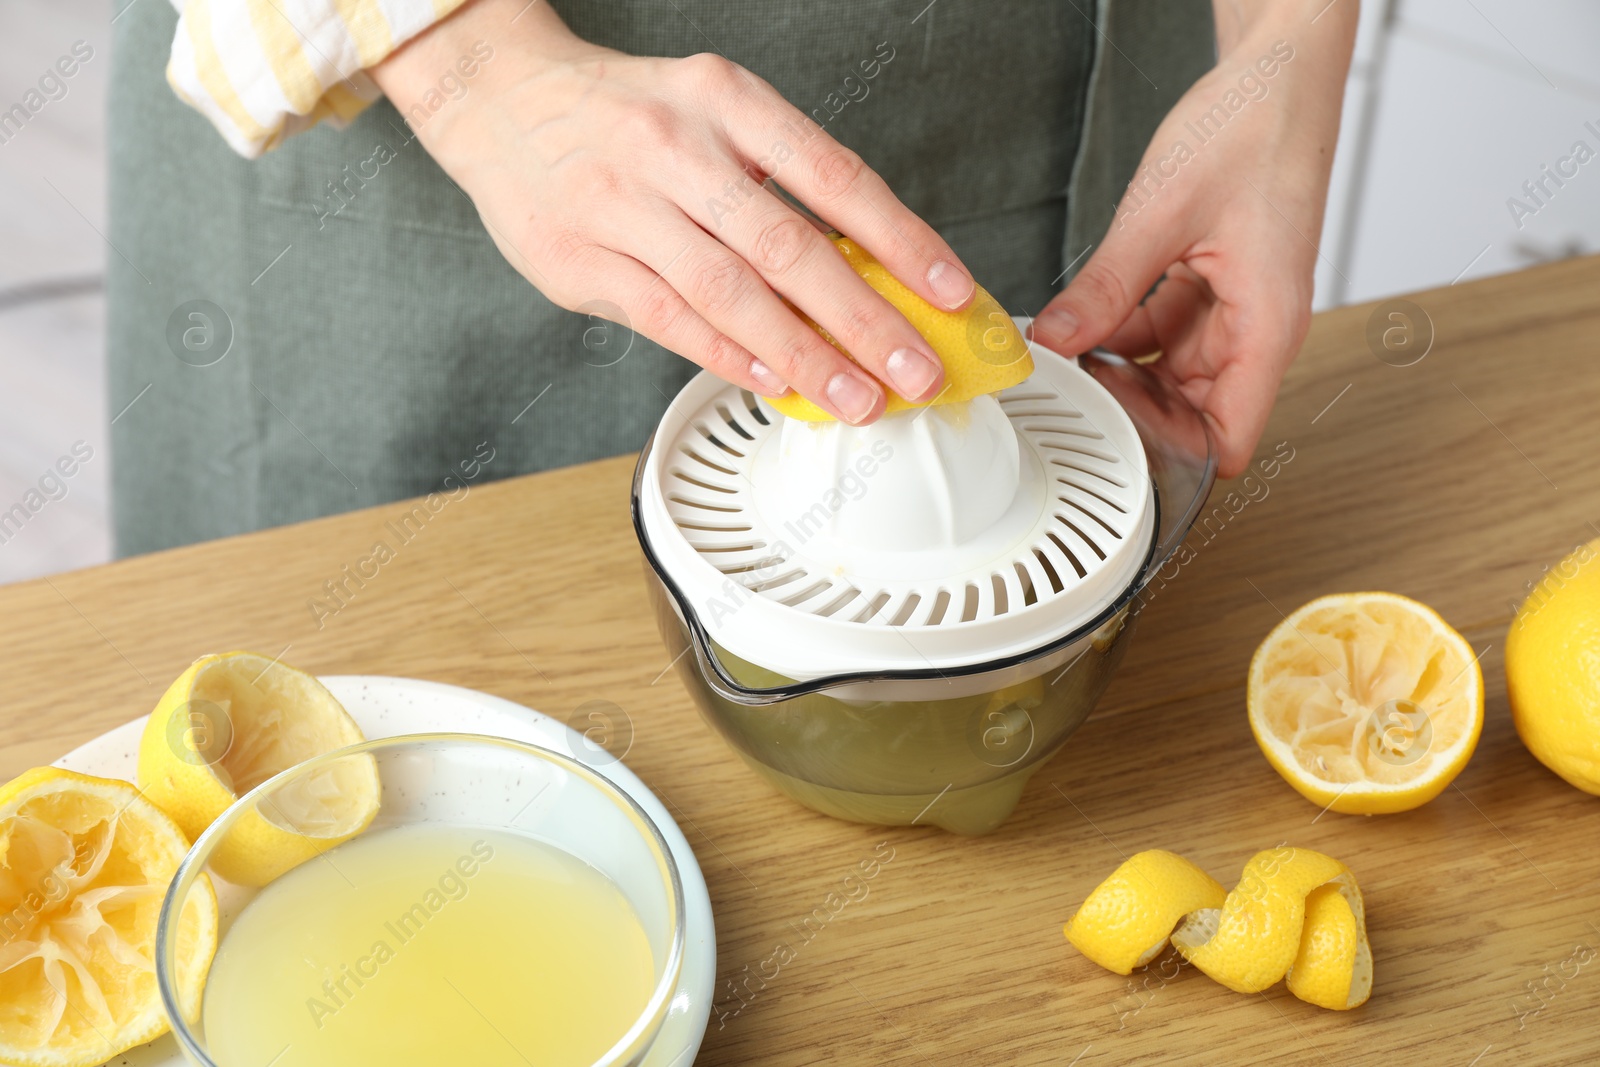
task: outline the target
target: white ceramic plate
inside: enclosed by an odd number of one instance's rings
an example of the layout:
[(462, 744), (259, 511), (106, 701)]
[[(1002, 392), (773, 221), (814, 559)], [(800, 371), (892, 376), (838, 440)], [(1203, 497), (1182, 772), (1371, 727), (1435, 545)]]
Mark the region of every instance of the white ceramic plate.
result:
[[(657, 1040), (644, 1061), (645, 1067), (683, 1067), (693, 1061), (704, 1035), (713, 998), (715, 975), (715, 935), (709, 895), (704, 878), (687, 840), (662, 803), (631, 770), (557, 720), (502, 698), (455, 686), (420, 680), (375, 676), (329, 676), (322, 679), (370, 739), (425, 732), (448, 731), (502, 736), (574, 757), (601, 772), (637, 802), (660, 827), (679, 869), (686, 902), (686, 951), (682, 977)], [(105, 733), (55, 761), (57, 766), (104, 777), (134, 780), (139, 742), (145, 720), (141, 718)], [(188, 1067), (171, 1034), (115, 1058), (119, 1067)]]

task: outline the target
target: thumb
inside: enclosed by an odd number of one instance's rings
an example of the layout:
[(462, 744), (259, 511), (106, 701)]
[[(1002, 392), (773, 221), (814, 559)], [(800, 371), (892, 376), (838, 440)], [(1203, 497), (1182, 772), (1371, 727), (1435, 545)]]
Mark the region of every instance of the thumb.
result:
[(1086, 351), (1108, 338), (1132, 315), (1150, 289), (1179, 256), (1182, 241), (1172, 218), (1163, 226), (1139, 217), (1141, 213), (1119, 213), (1102, 243), (1065, 290), (1052, 299), (1032, 323), (1031, 339), (1069, 357)]

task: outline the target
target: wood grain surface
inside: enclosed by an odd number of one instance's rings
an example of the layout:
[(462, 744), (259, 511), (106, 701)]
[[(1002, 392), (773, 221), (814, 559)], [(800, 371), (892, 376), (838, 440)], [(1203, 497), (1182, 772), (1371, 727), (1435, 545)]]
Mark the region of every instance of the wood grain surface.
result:
[[(704, 867), (718, 920), (719, 994), (701, 1064), (1460, 1064), (1578, 1064), (1600, 1058), (1600, 962), (1576, 965), (1600, 945), (1600, 801), (1565, 785), (1524, 751), (1508, 721), (1500, 650), (1515, 605), (1542, 567), (1599, 533), (1600, 260), (1588, 258), (1416, 296), (1436, 335), (1425, 359), (1404, 368), (1379, 361), (1365, 339), (1372, 305), (1321, 314), (1287, 380), (1260, 454), (1286, 443), (1294, 457), (1188, 542), (1191, 557), (1151, 599), (1126, 662), (1091, 720), (1031, 784), (1016, 815), (993, 836), (972, 840), (923, 829), (886, 830), (830, 821), (769, 792), (703, 724), (668, 666), (648, 611), (627, 500), (632, 457), (479, 486), (444, 507), (334, 614), (318, 619), (311, 605), (411, 507), (401, 503), (1, 588), (0, 775), (11, 776), (148, 710), (185, 665), (204, 651), (249, 647), (317, 672), (408, 675), (476, 687), (565, 718), (588, 700), (610, 700), (627, 715), (610, 741), (674, 812)], [(1488, 719), (1476, 757), (1441, 798), (1410, 814), (1370, 818), (1321, 813), (1277, 778), (1256, 749), (1245, 721), (1242, 684), (1250, 652), (1282, 614), (1321, 593), (1373, 588), (1397, 591), (1433, 605), (1483, 653)], [(1059, 924), (1123, 857), (1153, 846), (1181, 851), (1231, 886), (1250, 854), (1285, 841), (1330, 853), (1351, 865), (1366, 892), (1377, 979), (1370, 1003), (1353, 1013), (1322, 1012), (1277, 989), (1249, 998), (1191, 972), (1122, 978), (1096, 968), (1063, 941)], [(864, 859), (880, 861), (867, 893), (803, 935), (800, 926)], [(766, 962), (783, 942), (794, 956), (773, 975)]]

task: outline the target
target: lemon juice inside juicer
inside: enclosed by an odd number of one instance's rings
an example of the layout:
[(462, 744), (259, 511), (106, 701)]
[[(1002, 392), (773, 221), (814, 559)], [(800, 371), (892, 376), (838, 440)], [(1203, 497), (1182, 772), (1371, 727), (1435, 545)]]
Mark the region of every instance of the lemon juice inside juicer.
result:
[[(781, 792), (823, 813), (867, 823), (935, 825), (961, 833), (988, 833), (1012, 812), (1028, 779), (1087, 717), (1125, 651), (1140, 589), (1176, 549), (1215, 478), (1215, 452), (1203, 420), (1162, 377), (1107, 352), (1070, 359), (1023, 340), (1010, 319), (995, 327), (998, 305), (980, 326), (936, 343), (954, 387), (979, 382), (958, 402), (894, 411), (865, 428), (817, 419), (787, 397), (772, 403), (701, 373), (677, 395), (636, 468), (632, 509), (660, 630), (680, 675), (707, 719), (753, 769)], [(980, 389), (1018, 359), (995, 394)]]

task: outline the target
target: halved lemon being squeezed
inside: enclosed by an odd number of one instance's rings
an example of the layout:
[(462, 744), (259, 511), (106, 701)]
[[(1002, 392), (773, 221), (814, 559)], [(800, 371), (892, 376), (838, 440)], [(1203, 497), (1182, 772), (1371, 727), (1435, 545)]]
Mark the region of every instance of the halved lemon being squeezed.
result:
[(1483, 723), (1483, 681), (1476, 657), (1467, 641), (1430, 608), (1395, 593), (1365, 592), (1325, 596), (1302, 606), (1276, 626), (1255, 652), (1249, 671), (1247, 698), (1250, 727), (1265, 757), (1291, 786), (1320, 807), (1351, 814), (1381, 814), (1410, 810), (1434, 798), (1448, 786), (1472, 756)]
[[(1034, 365), (1028, 345), (1017, 326), (991, 294), (977, 285), (972, 302), (962, 311), (950, 311), (933, 306), (894, 277), (887, 267), (849, 238), (833, 235), (832, 241), (854, 271), (905, 317), (930, 345), (945, 368), (945, 386), (937, 396), (925, 404), (916, 404), (888, 389), (885, 413), (967, 401), (1020, 384), (1033, 373)], [(796, 392), (768, 402), (785, 417), (813, 422), (835, 421), (833, 416)], [(804, 321), (847, 356), (851, 355), (830, 333), (802, 314)]]
[[(154, 967), (155, 932), (165, 890), (190, 844), (182, 829), (128, 783), (41, 766), (0, 787), (0, 971), (0, 1062), (15, 1067), (83, 1067), (104, 1062), (167, 1031), (168, 1023), (157, 994)], [(203, 874), (180, 915), (177, 957), (180, 1001), (187, 1016), (198, 1012), (201, 987), (217, 945), (219, 913), (210, 885)]]

